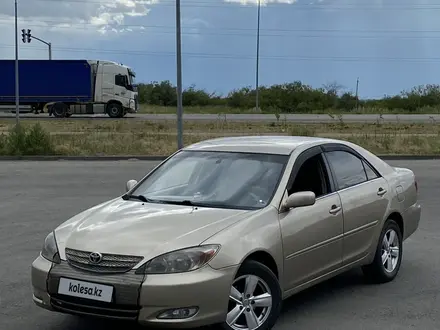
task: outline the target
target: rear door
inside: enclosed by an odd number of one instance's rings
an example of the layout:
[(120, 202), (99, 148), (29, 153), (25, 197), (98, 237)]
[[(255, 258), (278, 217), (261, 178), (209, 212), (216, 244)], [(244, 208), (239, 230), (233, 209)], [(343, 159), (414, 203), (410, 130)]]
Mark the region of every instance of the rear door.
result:
[(361, 259), (367, 255), (370, 248), (374, 242), (373, 240), (376, 227), (381, 224), (386, 212), (388, 205), (388, 183), (362, 156), (352, 149), (346, 146), (337, 144), (324, 146), (325, 156), (330, 166), (338, 192), (342, 201), (344, 224), (343, 247), (343, 266)]

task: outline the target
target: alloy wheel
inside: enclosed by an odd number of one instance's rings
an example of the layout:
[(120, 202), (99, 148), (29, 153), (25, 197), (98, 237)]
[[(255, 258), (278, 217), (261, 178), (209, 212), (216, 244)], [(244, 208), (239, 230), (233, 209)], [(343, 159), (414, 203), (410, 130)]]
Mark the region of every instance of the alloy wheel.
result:
[(245, 275), (235, 279), (235, 280), (231, 287), (229, 298), (229, 306), (226, 321), (229, 327), (235, 330), (257, 330), (266, 321), (270, 314), (272, 307), (272, 296), (271, 291), (267, 283), (259, 277), (254, 275)]
[(382, 245), (382, 263), (386, 272), (391, 273), (395, 270), (398, 264), (400, 255), (399, 239), (398, 235), (394, 229), (389, 229), (385, 234), (383, 238)]

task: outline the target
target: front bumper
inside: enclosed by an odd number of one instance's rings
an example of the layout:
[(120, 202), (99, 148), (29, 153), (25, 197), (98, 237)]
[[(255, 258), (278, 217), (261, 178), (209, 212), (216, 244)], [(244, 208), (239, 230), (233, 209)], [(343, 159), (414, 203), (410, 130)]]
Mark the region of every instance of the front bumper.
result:
[[(159, 275), (137, 275), (133, 271), (121, 274), (102, 274), (83, 271), (72, 267), (65, 260), (60, 264), (53, 264), (40, 256), (32, 264), (33, 301), (39, 306), (52, 311), (80, 315), (92, 316), (131, 321), (146, 325), (170, 328), (174, 327), (183, 328), (195, 327), (223, 322), (226, 318), (229, 296), (229, 290), (237, 269), (233, 267), (220, 270), (215, 270), (208, 266), (196, 271), (181, 274)], [(58, 284), (61, 277), (110, 285), (114, 286), (114, 294), (112, 304), (58, 294)], [(197, 306), (198, 312), (194, 316), (184, 319), (161, 319), (157, 318), (159, 314), (166, 310), (177, 308), (188, 308)]]
[(130, 99), (128, 108), (125, 109), (127, 113), (137, 113), (138, 109), (138, 101), (135, 99)]

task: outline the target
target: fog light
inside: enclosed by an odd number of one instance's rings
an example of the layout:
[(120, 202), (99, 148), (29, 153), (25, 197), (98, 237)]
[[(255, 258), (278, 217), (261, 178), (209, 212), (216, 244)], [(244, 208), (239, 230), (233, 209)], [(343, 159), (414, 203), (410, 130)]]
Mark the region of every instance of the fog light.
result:
[(198, 309), (198, 307), (185, 307), (187, 308), (182, 308), (170, 309), (163, 312), (156, 318), (160, 319), (185, 319), (193, 316), (197, 313)]

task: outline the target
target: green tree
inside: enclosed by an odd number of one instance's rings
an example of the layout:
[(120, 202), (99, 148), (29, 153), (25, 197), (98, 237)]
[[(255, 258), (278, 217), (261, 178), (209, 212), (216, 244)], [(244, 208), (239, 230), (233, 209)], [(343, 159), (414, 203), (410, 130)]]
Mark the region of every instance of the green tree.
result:
[[(328, 83), (319, 88), (315, 88), (300, 81), (295, 81), (286, 83), (260, 87), (260, 106), (263, 111), (294, 113), (305, 113), (318, 110), (322, 111), (336, 109), (351, 111), (356, 107), (357, 100), (353, 93), (345, 90), (341, 85), (336, 82)], [(397, 95), (390, 96), (386, 95), (382, 98), (374, 99), (358, 100), (359, 106), (380, 109), (415, 111), (424, 107), (440, 107), (440, 85), (428, 85), (417, 86), (407, 91), (403, 91)], [(255, 101), (256, 93), (255, 88), (248, 86), (232, 90), (224, 96), (218, 95), (196, 87), (192, 85), (183, 90), (182, 101), (184, 106), (200, 107), (211, 106), (226, 106), (239, 109), (251, 109), (255, 107)], [(143, 83), (138, 85), (140, 103), (159, 106), (176, 106), (177, 102), (176, 93), (176, 86), (169, 81), (155, 82)]]

